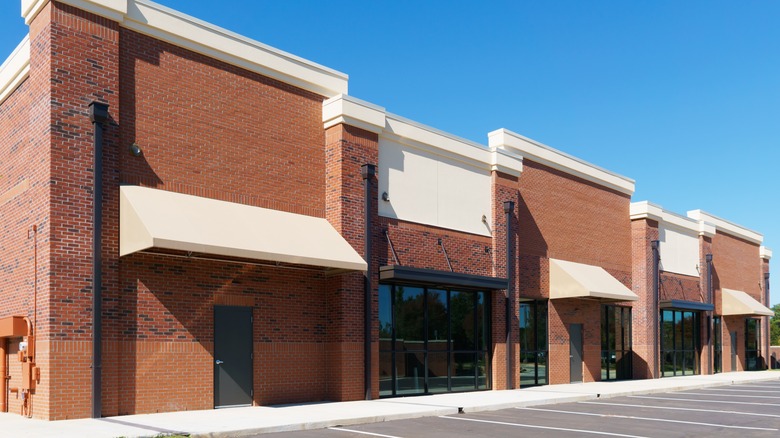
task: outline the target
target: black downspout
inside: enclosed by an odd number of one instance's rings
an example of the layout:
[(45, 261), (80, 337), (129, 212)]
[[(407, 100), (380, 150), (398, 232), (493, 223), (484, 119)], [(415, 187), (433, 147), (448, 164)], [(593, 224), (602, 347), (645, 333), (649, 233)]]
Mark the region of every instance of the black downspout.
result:
[(101, 398), (102, 390), (101, 374), (102, 370), (102, 323), (101, 319), (102, 311), (102, 273), (101, 269), (102, 259), (101, 249), (102, 245), (102, 199), (103, 195), (102, 178), (102, 162), (103, 124), (108, 120), (108, 105), (93, 101), (89, 106), (89, 116), (94, 128), (94, 176), (93, 209), (93, 278), (92, 286), (93, 294), (92, 304), (93, 308), (92, 317), (93, 329), (92, 350), (92, 418), (100, 418), (102, 413), (102, 402)]
[[(765, 340), (766, 355), (765, 368), (770, 369), (771, 365), (771, 361), (770, 350), (771, 342), (770, 338), (771, 330), (771, 316), (766, 318), (768, 322), (766, 326), (767, 329), (765, 337), (766, 341)], [(766, 272), (764, 275), (764, 281), (765, 299), (766, 307), (770, 307), (770, 273)]]
[(364, 164), (361, 168), (361, 172), (364, 183), (365, 201), (364, 205), (365, 215), (365, 233), (364, 254), (367, 265), (364, 284), (364, 378), (365, 400), (372, 400), (372, 387), (371, 382), (372, 372), (371, 353), (372, 315), (372, 253), (371, 242), (372, 244), (372, 189), (371, 182), (376, 173), (376, 167), (371, 164)]
[(655, 378), (660, 378), (660, 341), (661, 343), (659, 326), (660, 322), (659, 318), (660, 308), (660, 263), (659, 240), (651, 240), (652, 258), (653, 290), (654, 328), (654, 337), (657, 348), (654, 363), (655, 371), (654, 369)]
[(514, 201), (505, 201), (503, 205), (506, 216), (506, 259), (507, 281), (507, 292), (505, 305), (506, 323), (506, 375), (507, 389), (514, 389), (513, 380), (513, 357), (511, 333), (513, 316), (512, 314), (511, 305), (513, 278), (513, 269), (514, 263), (512, 251), (512, 216), (514, 209)]
[[(709, 355), (708, 374), (713, 374), (713, 366), (714, 360), (713, 356), (714, 350), (713, 346), (714, 326), (714, 310), (712, 311), (708, 311), (708, 316), (707, 320), (708, 326), (708, 347)], [(713, 261), (713, 254), (705, 254), (707, 282), (707, 289), (708, 303), (714, 306), (714, 295), (712, 279)]]

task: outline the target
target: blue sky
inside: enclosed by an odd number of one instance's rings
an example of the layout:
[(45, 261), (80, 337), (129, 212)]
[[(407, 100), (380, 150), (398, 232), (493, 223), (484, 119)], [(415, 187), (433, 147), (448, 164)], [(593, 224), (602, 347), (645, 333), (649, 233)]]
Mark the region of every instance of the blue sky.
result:
[[(486, 145), (488, 132), (503, 127), (636, 180), (635, 201), (649, 200), (677, 213), (701, 209), (764, 234), (765, 245), (778, 251), (771, 268), (775, 273), (780, 252), (779, 190), (780, 128), (780, 1), (623, 1), (389, 1), (345, 0), (314, 1), (160, 0), (162, 4), (350, 75), (350, 94), (386, 108), (394, 113)], [(27, 31), (19, 12), (20, 0), (5, 0), (0, 8), (0, 59), (8, 55)], [(780, 283), (775, 280), (771, 303), (780, 303)]]

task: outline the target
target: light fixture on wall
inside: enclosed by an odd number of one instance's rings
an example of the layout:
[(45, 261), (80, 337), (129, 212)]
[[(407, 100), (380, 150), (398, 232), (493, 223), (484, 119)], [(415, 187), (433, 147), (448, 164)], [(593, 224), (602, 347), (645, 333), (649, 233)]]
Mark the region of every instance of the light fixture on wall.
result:
[(390, 199), (388, 194), (387, 192), (383, 192), (381, 197), (383, 201), (388, 202), (389, 202)]
[(132, 156), (137, 157), (141, 156), (143, 153), (140, 147), (135, 143), (134, 143), (129, 147), (129, 151)]
[(483, 214), (481, 220), (483, 223), (487, 223), (487, 219), (486, 215)]

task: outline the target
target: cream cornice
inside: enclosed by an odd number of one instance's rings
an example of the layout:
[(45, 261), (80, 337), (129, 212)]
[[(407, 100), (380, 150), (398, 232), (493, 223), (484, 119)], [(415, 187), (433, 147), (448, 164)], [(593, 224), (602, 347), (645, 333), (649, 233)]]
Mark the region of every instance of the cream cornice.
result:
[[(274, 48), (182, 13), (147, 0), (58, 0), (58, 1), (115, 21), (124, 27), (231, 64), (327, 97), (348, 93), (348, 75)], [(22, 15), (28, 24), (50, 0), (22, 0)]]
[(772, 256), (772, 251), (771, 249), (764, 246), (760, 246), (760, 256), (761, 258), (766, 260), (770, 260)]
[(757, 232), (731, 222), (703, 211), (701, 210), (692, 210), (687, 212), (688, 217), (714, 225), (718, 232), (722, 232), (748, 241), (759, 245), (763, 242), (763, 235)]
[(648, 219), (660, 222), (663, 221), (663, 210), (661, 206), (651, 203), (648, 201), (642, 201), (638, 202), (632, 202), (630, 205), (630, 219), (633, 220)]
[(630, 208), (630, 220), (649, 219), (654, 220), (659, 222), (659, 226), (673, 227), (688, 234), (702, 236), (711, 237), (715, 235), (716, 231), (716, 226), (710, 222), (680, 215), (648, 201), (632, 202)]
[(635, 187), (635, 181), (631, 179), (599, 167), (516, 133), (502, 128), (488, 134), (489, 144), (491, 148), (512, 150), (525, 158), (597, 184), (629, 195), (633, 194)]
[(30, 41), (28, 34), (20, 43), (3, 63), (0, 67), (0, 103), (2, 103), (29, 75), (30, 63)]
[(510, 151), (487, 148), (483, 145), (453, 135), (388, 112), (384, 108), (348, 95), (338, 95), (323, 102), (323, 123), (326, 128), (342, 123), (377, 133), (380, 137), (392, 141), (438, 156), (444, 157), (476, 167), (517, 176), (522, 172), (522, 157)]

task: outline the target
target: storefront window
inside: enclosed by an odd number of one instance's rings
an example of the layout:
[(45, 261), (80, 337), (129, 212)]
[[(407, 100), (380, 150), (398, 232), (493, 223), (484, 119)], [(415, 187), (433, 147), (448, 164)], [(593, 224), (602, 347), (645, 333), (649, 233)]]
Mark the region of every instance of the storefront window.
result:
[(760, 340), (760, 319), (748, 318), (746, 321), (746, 371), (755, 371), (761, 369), (762, 366), (760, 362), (759, 352)]
[(532, 301), (530, 302), (521, 302), (519, 306), (520, 359), (521, 357), (520, 387), (525, 387), (539, 385), (544, 385), (548, 383), (547, 362), (547, 301)]
[(630, 379), (632, 375), (632, 348), (631, 339), (632, 321), (631, 308), (611, 305), (602, 306), (601, 339), (601, 380), (615, 380)]
[(380, 355), (380, 396), (384, 397), (488, 389), (488, 337), (487, 293), (479, 291), (467, 291), (399, 285), (381, 284), (379, 292)]
[(721, 317), (717, 316), (713, 318), (713, 367), (714, 373), (718, 373), (722, 372), (722, 334)]
[(661, 327), (662, 331), (661, 344), (661, 354), (662, 376), (692, 375), (699, 373), (698, 361), (700, 352), (699, 333), (700, 316), (698, 311), (664, 310), (661, 313)]

